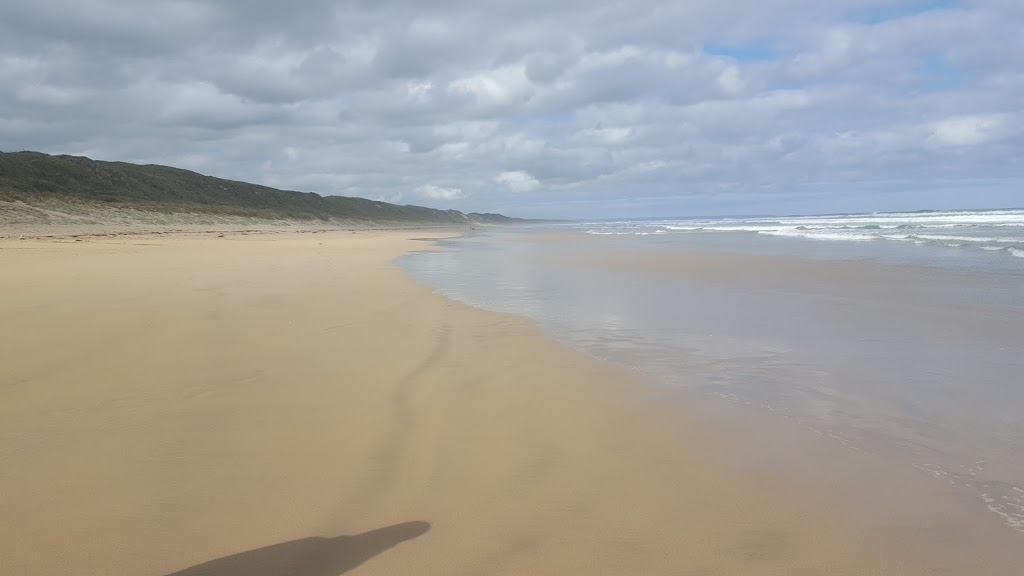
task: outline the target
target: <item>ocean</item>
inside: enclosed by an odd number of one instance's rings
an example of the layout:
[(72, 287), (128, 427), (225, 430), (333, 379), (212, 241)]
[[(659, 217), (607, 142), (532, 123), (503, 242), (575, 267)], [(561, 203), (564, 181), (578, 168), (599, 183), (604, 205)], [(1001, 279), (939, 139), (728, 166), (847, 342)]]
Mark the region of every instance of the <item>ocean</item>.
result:
[(411, 253), (398, 261), (407, 273), (447, 296), (478, 307), (532, 317), (554, 339), (641, 373), (659, 388), (683, 390), (701, 410), (724, 403), (768, 421), (786, 421), (833, 442), (839, 455), (845, 450), (878, 454), (894, 465), (917, 471), (920, 481), (948, 484), (1011, 529), (1024, 532), (1024, 210), (855, 214), (816, 216), (590, 221), (480, 230), (464, 237), (439, 241), (442, 250)]
[(586, 222), (574, 225), (590, 234), (601, 235), (651, 235), (693, 233), (751, 233), (761, 235), (828, 241), (851, 242), (887, 241), (956, 248), (962, 248), (966, 251), (998, 252), (1011, 257), (1024, 258), (1024, 210), (1000, 210), (996, 211), (930, 211), (903, 213), (845, 214), (817, 216), (769, 217)]

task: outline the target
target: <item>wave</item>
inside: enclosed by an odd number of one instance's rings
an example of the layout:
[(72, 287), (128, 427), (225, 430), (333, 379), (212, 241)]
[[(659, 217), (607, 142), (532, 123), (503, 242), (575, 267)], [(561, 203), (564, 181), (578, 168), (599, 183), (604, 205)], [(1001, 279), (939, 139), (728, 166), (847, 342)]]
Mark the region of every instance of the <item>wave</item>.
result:
[(792, 237), (805, 238), (819, 240), (846, 241), (870, 241), (876, 238), (871, 235), (846, 233), (838, 232), (832, 232), (809, 230), (787, 229), (778, 229), (774, 230), (764, 230), (757, 233), (773, 236)]
[(917, 212), (776, 217), (665, 219), (653, 221), (592, 222), (579, 224), (590, 234), (605, 235), (718, 234), (757, 234), (820, 241), (851, 242), (892, 241), (994, 252), (1004, 251), (1015, 257), (1024, 258), (1024, 209), (976, 211)]
[(914, 234), (909, 234), (905, 235), (882, 235), (883, 238), (900, 240), (905, 239), (914, 239), (938, 241), (953, 241), (981, 243), (1019, 243), (1024, 244), (1024, 237), (996, 237), (974, 236), (942, 235)]

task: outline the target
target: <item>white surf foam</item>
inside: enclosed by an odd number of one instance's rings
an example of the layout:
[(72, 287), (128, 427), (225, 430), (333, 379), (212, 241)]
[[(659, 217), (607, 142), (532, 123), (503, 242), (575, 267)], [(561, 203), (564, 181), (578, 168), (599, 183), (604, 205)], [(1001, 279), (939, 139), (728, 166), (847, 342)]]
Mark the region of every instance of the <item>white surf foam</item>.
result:
[[(737, 218), (708, 218), (681, 220), (666, 219), (657, 221), (597, 222), (581, 224), (590, 235), (634, 235), (746, 233), (820, 241), (849, 242), (862, 242), (881, 240), (989, 251), (1005, 250), (1013, 256), (1024, 258), (1024, 210), (1000, 210), (996, 211), (960, 211), (913, 213), (886, 213), (816, 216)], [(994, 233), (997, 229), (1007, 234)]]
[(1020, 243), (1024, 244), (1024, 238), (1020, 237), (990, 237), (968, 236), (944, 235), (918, 234), (912, 234), (908, 236), (926, 240), (945, 241), (956, 241), (982, 243)]
[(874, 236), (865, 234), (821, 231), (815, 230), (785, 229), (764, 230), (757, 233), (773, 236), (793, 237), (817, 240), (846, 241), (870, 241), (874, 239)]

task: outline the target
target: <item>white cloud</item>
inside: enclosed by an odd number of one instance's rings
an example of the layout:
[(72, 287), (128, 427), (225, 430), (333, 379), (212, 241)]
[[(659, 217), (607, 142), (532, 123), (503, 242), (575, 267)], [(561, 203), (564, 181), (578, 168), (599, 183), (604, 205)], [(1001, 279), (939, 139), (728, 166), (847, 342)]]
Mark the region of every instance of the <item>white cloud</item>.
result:
[(463, 193), (460, 188), (452, 187), (444, 187), (428, 184), (417, 188), (418, 193), (427, 198), (435, 200), (451, 201), (462, 197)]
[(931, 178), (942, 178), (945, 189), (962, 189), (964, 203), (997, 202), (1013, 193), (979, 197), (977, 179), (1001, 180), (1011, 192), (1022, 185), (1024, 60), (1024, 10), (1012, 0), (979, 0), (939, 9), (902, 1), (897, 16), (867, 21), (863, 16), (894, 5), (882, 0), (691, 0), (520, 2), (489, 0), (350, 2), (301, 0), (297, 6), (236, 0), (49, 0), (0, 3), (0, 128), (0, 149), (92, 154), (98, 158), (186, 165), (217, 175), (313, 192), (421, 201), (430, 206), (542, 216), (605, 216), (665, 212), (750, 212), (755, 199), (761, 212), (783, 198), (791, 210), (825, 210), (858, 202), (842, 185), (868, 190), (880, 181), (913, 182), (888, 196), (908, 207), (928, 207)]
[(825, 31), (818, 45), (813, 50), (799, 54), (792, 60), (792, 72), (799, 77), (815, 76), (841, 67), (849, 63), (855, 42), (852, 31), (848, 28), (835, 28)]
[(516, 193), (529, 192), (537, 189), (540, 185), (539, 181), (525, 171), (505, 171), (496, 176), (494, 180), (509, 190)]
[(986, 115), (974, 115), (958, 116), (944, 119), (932, 124), (930, 141), (941, 146), (978, 146), (999, 137), (1005, 125), (1006, 119), (1003, 115), (993, 114)]
[(449, 160), (458, 160), (466, 157), (467, 153), (470, 149), (470, 144), (466, 142), (449, 142), (441, 145), (437, 150), (439, 155), (443, 158)]
[(512, 104), (519, 100), (524, 100), (530, 87), (530, 83), (523, 66), (519, 65), (479, 72), (451, 82), (450, 87), (453, 92), (472, 96), (475, 104), (484, 107), (494, 107)]
[(716, 81), (721, 90), (728, 96), (737, 96), (744, 92), (746, 85), (737, 66), (730, 66), (722, 70), (718, 76)]

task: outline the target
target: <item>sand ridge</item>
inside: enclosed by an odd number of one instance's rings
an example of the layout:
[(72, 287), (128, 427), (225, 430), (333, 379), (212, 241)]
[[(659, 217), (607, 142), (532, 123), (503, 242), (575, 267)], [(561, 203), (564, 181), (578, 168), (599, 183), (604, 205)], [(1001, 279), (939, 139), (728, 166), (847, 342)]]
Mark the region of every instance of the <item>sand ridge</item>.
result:
[(824, 510), (801, 501), (800, 494), (760, 484), (717, 458), (715, 434), (656, 403), (632, 375), (551, 342), (525, 319), (477, 310), (435, 295), (404, 276), (391, 262), (403, 252), (430, 247), (407, 232), (90, 238), (82, 242), (0, 240), (0, 519), (0, 574), (160, 575), (303, 574), (870, 574), (942, 573), (927, 557), (889, 547), (847, 520), (843, 505)]

